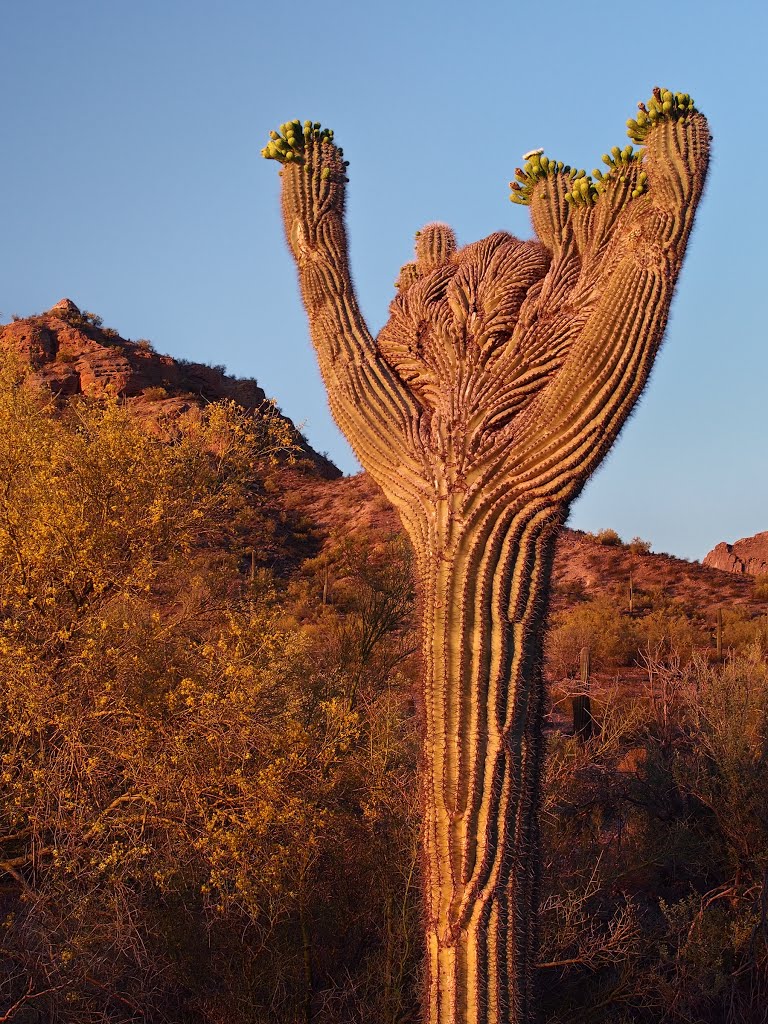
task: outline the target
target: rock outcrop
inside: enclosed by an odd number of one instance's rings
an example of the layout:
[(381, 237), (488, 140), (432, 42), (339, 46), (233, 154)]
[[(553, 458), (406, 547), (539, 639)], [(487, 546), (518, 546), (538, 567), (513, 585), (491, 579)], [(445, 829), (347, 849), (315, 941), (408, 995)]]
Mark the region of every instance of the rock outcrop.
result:
[(703, 558), (703, 565), (728, 572), (756, 576), (768, 575), (768, 530), (748, 538), (744, 538), (731, 544), (724, 542), (719, 543)]
[[(31, 367), (35, 378), (63, 400), (79, 394), (100, 399), (111, 394), (120, 397), (141, 417), (147, 420), (172, 417), (220, 399), (230, 399), (247, 409), (257, 411), (266, 401), (266, 395), (254, 380), (235, 378), (226, 374), (224, 368), (180, 360), (156, 353), (149, 342), (125, 340), (116, 331), (104, 327), (99, 317), (80, 310), (70, 299), (63, 299), (45, 313), (0, 326), (0, 348), (15, 352)], [(331, 479), (342, 475), (337, 467), (310, 447), (297, 431), (298, 443), (321, 476)]]

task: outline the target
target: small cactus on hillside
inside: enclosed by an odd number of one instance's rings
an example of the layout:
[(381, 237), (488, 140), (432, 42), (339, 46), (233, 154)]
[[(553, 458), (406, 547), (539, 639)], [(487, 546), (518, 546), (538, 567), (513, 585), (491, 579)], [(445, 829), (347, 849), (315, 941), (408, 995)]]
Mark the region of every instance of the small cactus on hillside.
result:
[(589, 693), (591, 684), (591, 662), (590, 651), (588, 647), (583, 647), (580, 654), (580, 677), (582, 692), (574, 697), (572, 702), (573, 718), (573, 736), (581, 740), (589, 740), (593, 734), (593, 722), (591, 710), (591, 698)]
[(555, 538), (572, 502), (608, 452), (647, 381), (662, 335), (708, 166), (709, 129), (688, 95), (659, 89), (628, 123), (631, 144), (603, 155), (604, 170), (588, 174), (532, 151), (511, 184), (513, 202), (528, 204), (538, 240), (524, 242), (503, 231), (461, 248), (446, 225), (430, 224), (417, 237), (415, 260), (401, 270), (388, 322), (376, 339), (370, 334), (356, 300), (349, 269), (344, 218), (347, 165), (332, 133), (315, 122), (289, 121), (271, 136), (262, 154), (281, 163), (283, 219), (333, 414), (364, 466), (396, 507), (414, 548), (423, 620), (423, 867), (426, 968), (425, 1020), (432, 1024), (528, 1024), (536, 1015), (532, 983), (537, 947), (538, 805), (543, 743), (542, 639)]
[(580, 653), (580, 679), (584, 693), (589, 693), (591, 686), (591, 655), (589, 647), (583, 647)]

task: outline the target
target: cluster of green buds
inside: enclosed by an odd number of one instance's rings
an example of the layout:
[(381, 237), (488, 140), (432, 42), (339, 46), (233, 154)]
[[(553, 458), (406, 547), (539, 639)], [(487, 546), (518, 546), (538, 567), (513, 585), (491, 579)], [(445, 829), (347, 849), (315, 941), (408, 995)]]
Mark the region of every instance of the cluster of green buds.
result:
[(583, 169), (574, 174), (571, 190), (565, 194), (564, 198), (571, 206), (589, 206), (596, 202), (600, 193), (600, 187), (599, 182), (595, 182)]
[(629, 139), (639, 144), (644, 142), (651, 127), (658, 122), (667, 119), (676, 119), (691, 113), (695, 112), (694, 102), (689, 94), (678, 92), (673, 94), (671, 91), (657, 87), (653, 91), (653, 95), (647, 105), (643, 103), (638, 103), (638, 113), (635, 118), (626, 121)]
[(562, 162), (548, 159), (541, 150), (536, 150), (524, 155), (525, 163), (523, 168), (515, 168), (515, 181), (508, 183), (511, 190), (510, 200), (521, 205), (529, 205), (535, 185), (542, 180), (553, 177), (558, 174), (574, 177), (585, 172), (578, 172)]
[[(627, 145), (624, 149), (614, 146), (609, 154), (603, 154), (601, 159), (608, 168), (608, 173), (604, 174), (600, 169), (594, 169), (593, 174), (598, 183), (597, 188), (602, 191), (603, 184), (612, 178), (622, 183), (627, 180), (627, 170), (641, 162), (644, 155), (644, 150), (634, 150), (633, 145)], [(631, 194), (632, 198), (636, 198), (647, 191), (648, 177), (646, 171), (640, 171)]]
[(266, 147), (261, 150), (261, 155), (267, 159), (274, 159), (284, 164), (293, 163), (303, 164), (305, 159), (304, 153), (307, 142), (311, 140), (321, 143), (326, 142), (333, 143), (334, 134), (332, 130), (322, 128), (319, 122), (304, 121), (303, 128), (299, 119), (280, 125), (280, 131), (270, 131), (270, 140)]

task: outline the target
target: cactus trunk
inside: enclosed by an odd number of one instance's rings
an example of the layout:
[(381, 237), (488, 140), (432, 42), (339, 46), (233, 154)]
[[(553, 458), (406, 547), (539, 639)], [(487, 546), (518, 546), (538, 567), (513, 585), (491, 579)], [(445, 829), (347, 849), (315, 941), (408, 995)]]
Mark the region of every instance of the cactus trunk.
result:
[(425, 673), (423, 785), (425, 814), (422, 834), (428, 962), (428, 1024), (483, 1024), (504, 1019), (525, 1022), (532, 1019), (531, 983), (533, 964), (537, 863), (537, 815), (542, 739), (541, 637), (557, 522), (519, 514), (501, 518), (494, 528), (482, 523), (462, 531), (457, 542), (442, 549), (420, 552)]

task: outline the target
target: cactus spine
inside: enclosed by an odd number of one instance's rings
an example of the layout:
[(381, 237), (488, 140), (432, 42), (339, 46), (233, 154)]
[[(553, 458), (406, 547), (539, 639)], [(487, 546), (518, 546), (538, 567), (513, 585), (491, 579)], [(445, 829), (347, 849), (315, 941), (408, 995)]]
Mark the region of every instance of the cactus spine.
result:
[(594, 180), (535, 151), (516, 177), (511, 198), (529, 205), (539, 241), (522, 242), (503, 231), (460, 249), (449, 227), (431, 224), (417, 238), (416, 259), (401, 272), (389, 322), (374, 340), (357, 305), (348, 265), (344, 215), (346, 163), (331, 134), (314, 122), (287, 122), (262, 153), (282, 164), (282, 204), (287, 241), (295, 259), (313, 341), (334, 415), (362, 463), (397, 509), (414, 548), (423, 624), (423, 876), (427, 979), (425, 1017), (429, 1024), (528, 1024), (536, 1015), (532, 983), (536, 949), (539, 784), (542, 756), (542, 637), (555, 537), (572, 501), (608, 451), (643, 389), (659, 346), (708, 164), (709, 128), (688, 97), (659, 91), (629, 128), (644, 150), (615, 148)]

